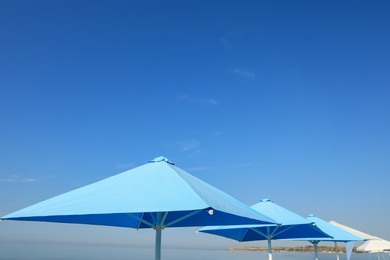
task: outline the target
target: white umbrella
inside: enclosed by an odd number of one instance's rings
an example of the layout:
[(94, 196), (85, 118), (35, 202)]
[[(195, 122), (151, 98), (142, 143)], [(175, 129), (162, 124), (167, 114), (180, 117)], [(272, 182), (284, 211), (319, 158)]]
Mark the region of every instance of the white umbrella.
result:
[(358, 251), (373, 253), (381, 253), (385, 251), (390, 251), (390, 241), (389, 241), (382, 239), (377, 239), (373, 240), (370, 240), (366, 242), (357, 248)]

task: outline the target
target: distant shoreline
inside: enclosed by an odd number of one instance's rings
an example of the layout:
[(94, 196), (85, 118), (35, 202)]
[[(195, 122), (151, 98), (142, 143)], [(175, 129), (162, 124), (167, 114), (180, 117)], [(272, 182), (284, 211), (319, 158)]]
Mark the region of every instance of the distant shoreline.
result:
[[(298, 253), (307, 252), (314, 252), (314, 247), (312, 246), (302, 246), (298, 247), (273, 247), (272, 250), (274, 252), (300, 252)], [(252, 251), (267, 252), (269, 248), (265, 247), (235, 247), (233, 248), (227, 248), (228, 251)], [(336, 249), (335, 247), (323, 246), (317, 246), (317, 252), (320, 253), (336, 253)], [(346, 251), (344, 246), (339, 246), (341, 247), (337, 247), (337, 252), (340, 253), (345, 253)], [(354, 247), (353, 252), (356, 253), (362, 253), (357, 251), (356, 251)]]

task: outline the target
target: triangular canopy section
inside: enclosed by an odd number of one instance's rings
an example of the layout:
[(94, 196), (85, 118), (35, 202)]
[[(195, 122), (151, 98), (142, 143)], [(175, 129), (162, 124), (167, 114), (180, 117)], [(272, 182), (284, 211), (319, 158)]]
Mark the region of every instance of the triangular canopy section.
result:
[(280, 225), (242, 225), (226, 226), (206, 227), (199, 230), (201, 232), (217, 235), (236, 240), (240, 242), (262, 240), (268, 240), (268, 249), (269, 259), (272, 260), (272, 251), (271, 240), (295, 239), (305, 237), (321, 237), (325, 238), (330, 237), (322, 231), (311, 222), (295, 213), (276, 204), (272, 201), (268, 199), (264, 199), (251, 207), (251, 208), (268, 216), (280, 223)]
[[(135, 228), (155, 228), (195, 226), (239, 224), (256, 224), (275, 223), (274, 220), (252, 209), (225, 193), (191, 175), (178, 167), (164, 157), (159, 157), (146, 164), (100, 181), (60, 195), (0, 218), (4, 220), (39, 221), (113, 226)], [(161, 216), (159, 221), (157, 215)]]
[(306, 219), (310, 221), (315, 223), (320, 229), (331, 236), (332, 237), (324, 238), (314, 238), (308, 239), (306, 240), (317, 241), (322, 241), (339, 242), (360, 241), (364, 240), (362, 238), (355, 235), (342, 229), (323, 220), (317, 217), (313, 214), (310, 214)]
[(248, 241), (265, 240), (271, 239), (272, 240), (276, 240), (300, 238), (313, 237), (329, 238), (329, 236), (322, 231), (312, 222), (287, 209), (276, 204), (269, 199), (264, 199), (259, 202), (251, 206), (251, 208), (268, 216), (277, 221), (281, 225), (241, 225), (205, 227), (198, 231), (201, 232), (222, 236), (242, 242)]
[(155, 246), (155, 260), (161, 260), (161, 238), (162, 230), (167, 227), (178, 227), (237, 224), (274, 224), (276, 221), (254, 210), (223, 192), (191, 175), (178, 167), (164, 157), (159, 157), (146, 164), (122, 173), (47, 200), (0, 218), (2, 220), (38, 221), (98, 225), (125, 227), (141, 229), (146, 228), (152, 228), (156, 231)]
[[(316, 224), (320, 229), (332, 237), (325, 238), (307, 238), (302, 240), (310, 241), (314, 246), (315, 255), (315, 259), (318, 260), (317, 246), (319, 242), (323, 241), (330, 242), (335, 242), (337, 248), (337, 242), (344, 242), (348, 244), (346, 248), (347, 252), (347, 259), (349, 260), (351, 255), (354, 241), (362, 241), (363, 239), (338, 227), (327, 222), (317, 217), (313, 213), (306, 218), (306, 219)], [(336, 251), (337, 257), (338, 259), (338, 254)]]

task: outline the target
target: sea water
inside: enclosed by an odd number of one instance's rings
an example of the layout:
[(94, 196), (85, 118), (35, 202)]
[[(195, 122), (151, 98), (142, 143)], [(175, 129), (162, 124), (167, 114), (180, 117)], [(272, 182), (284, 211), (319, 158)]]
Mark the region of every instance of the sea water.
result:
[[(42, 243), (0, 242), (0, 259), (3, 260), (115, 260), (149, 260), (154, 259), (154, 248), (101, 245), (75, 244)], [(220, 260), (268, 260), (268, 254), (264, 252), (232, 251), (221, 249), (196, 249), (162, 248), (162, 260), (203, 260), (207, 259)], [(273, 260), (314, 260), (314, 253), (287, 253), (273, 252)], [(351, 260), (390, 260), (389, 255), (363, 254), (353, 254)], [(336, 259), (335, 254), (327, 254), (319, 253), (319, 260), (331, 260)], [(339, 254), (341, 260), (346, 258), (346, 254)]]

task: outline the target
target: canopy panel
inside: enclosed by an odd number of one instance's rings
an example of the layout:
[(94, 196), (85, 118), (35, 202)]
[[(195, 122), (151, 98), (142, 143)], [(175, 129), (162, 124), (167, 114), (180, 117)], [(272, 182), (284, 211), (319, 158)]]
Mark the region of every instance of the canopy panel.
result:
[[(273, 219), (252, 209), (225, 193), (200, 180), (177, 167), (163, 157), (159, 157), (144, 165), (52, 198), (15, 212), (1, 218), (3, 220), (15, 220), (72, 223), (140, 228), (159, 226), (193, 226), (238, 224), (252, 224), (276, 223)], [(163, 219), (158, 219), (158, 216), (163, 216)]]
[(363, 239), (346, 231), (327, 222), (319, 218), (312, 214), (305, 218), (310, 221), (315, 223), (320, 229), (331, 236), (332, 237), (325, 238), (321, 238), (317, 237), (317, 238), (304, 239), (302, 240), (319, 241), (327, 241), (340, 242), (359, 241), (363, 240)]
[(322, 231), (311, 222), (295, 213), (280, 206), (267, 199), (265, 199), (250, 207), (265, 214), (280, 223), (279, 225), (242, 225), (226, 226), (204, 227), (198, 231), (221, 236), (236, 240), (242, 242), (247, 241), (266, 240), (270, 239), (274, 240), (291, 239), (305, 237), (330, 237)]

